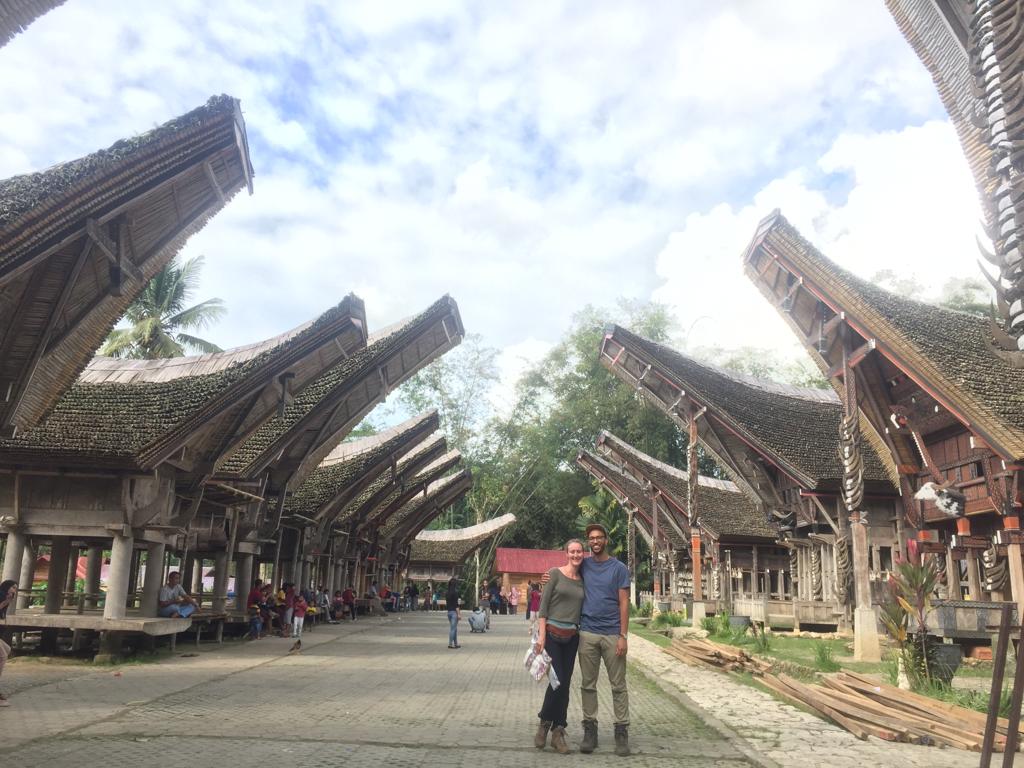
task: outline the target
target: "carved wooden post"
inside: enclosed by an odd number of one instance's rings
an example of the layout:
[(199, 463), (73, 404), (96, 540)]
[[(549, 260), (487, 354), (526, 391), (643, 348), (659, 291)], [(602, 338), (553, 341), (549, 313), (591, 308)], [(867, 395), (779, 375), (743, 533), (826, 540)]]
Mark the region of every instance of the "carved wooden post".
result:
[(656, 614), (658, 610), (658, 601), (660, 597), (660, 578), (661, 574), (659, 552), (659, 531), (657, 493), (652, 489), (650, 496), (651, 507), (652, 511), (652, 566), (653, 586), (654, 608)]
[(630, 578), (630, 599), (632, 605), (636, 605), (636, 569), (635, 510), (630, 507), (627, 510), (627, 562)]
[(847, 341), (847, 328), (844, 322), (840, 330), (843, 355), (844, 401), (844, 414), (840, 429), (842, 457), (844, 466), (843, 500), (849, 513), (855, 596), (854, 625), (854, 658), (859, 661), (879, 661), (881, 657), (876, 619), (871, 602), (869, 575), (867, 516), (862, 507), (864, 492), (862, 456), (860, 452), (861, 438), (855, 372), (850, 363)]

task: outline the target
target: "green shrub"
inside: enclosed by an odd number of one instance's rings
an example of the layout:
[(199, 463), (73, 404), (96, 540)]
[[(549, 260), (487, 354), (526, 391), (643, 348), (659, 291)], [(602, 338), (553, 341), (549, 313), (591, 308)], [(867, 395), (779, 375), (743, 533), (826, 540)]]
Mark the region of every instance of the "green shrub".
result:
[(825, 642), (820, 640), (815, 642), (814, 647), (815, 662), (817, 669), (823, 672), (834, 672), (840, 670), (840, 665), (834, 660), (834, 652), (832, 646)]
[(716, 634), (718, 624), (715, 616), (707, 616), (701, 619), (701, 628), (707, 632), (708, 634), (712, 636)]
[(752, 623), (750, 627), (756, 650), (760, 653), (768, 653), (771, 649), (772, 643), (770, 631), (762, 624), (759, 628), (756, 623)]
[(713, 634), (724, 637), (728, 637), (732, 635), (732, 629), (728, 612), (723, 610), (715, 615), (716, 628)]
[(650, 601), (644, 601), (637, 607), (631, 606), (630, 612), (632, 616), (644, 617), (648, 618), (652, 616), (653, 612), (653, 603)]
[(661, 613), (652, 620), (650, 625), (652, 629), (657, 629), (667, 627), (678, 627), (683, 626), (686, 622), (682, 613), (670, 611), (666, 611)]

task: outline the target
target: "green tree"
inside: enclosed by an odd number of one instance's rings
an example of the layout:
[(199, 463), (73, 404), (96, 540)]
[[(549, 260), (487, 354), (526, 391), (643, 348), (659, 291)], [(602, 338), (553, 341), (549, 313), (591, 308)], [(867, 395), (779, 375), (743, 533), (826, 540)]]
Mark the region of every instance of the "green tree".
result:
[(218, 346), (187, 332), (203, 329), (224, 316), (226, 309), (222, 300), (216, 297), (187, 308), (187, 303), (198, 288), (203, 256), (199, 256), (180, 262), (176, 259), (154, 276), (137, 299), (131, 303), (125, 315), (129, 327), (112, 330), (99, 354), (116, 357), (153, 359), (183, 356), (188, 351), (207, 353), (222, 351)]

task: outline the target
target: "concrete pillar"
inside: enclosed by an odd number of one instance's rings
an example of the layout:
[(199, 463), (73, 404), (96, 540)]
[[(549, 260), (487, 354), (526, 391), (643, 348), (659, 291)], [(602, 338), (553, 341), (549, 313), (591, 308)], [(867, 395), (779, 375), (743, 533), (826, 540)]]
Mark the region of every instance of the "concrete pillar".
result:
[(140, 610), (143, 617), (157, 616), (159, 605), (159, 592), (164, 580), (163, 575), (166, 547), (164, 543), (148, 543), (147, 548), (145, 575)]
[(871, 602), (867, 548), (868, 550), (867, 527), (858, 515), (857, 521), (850, 519), (855, 595), (854, 628), (855, 639), (854, 646), (854, 660), (879, 662), (881, 657), (876, 617)]
[[(22, 566), (26, 543), (26, 536), (21, 531), (9, 530), (7, 536), (5, 554), (2, 573), (0, 581), (13, 580), (17, 581), (21, 576)], [(8, 613), (12, 612), (13, 606), (8, 608)]]
[[(100, 589), (103, 547), (96, 545), (90, 545), (88, 549), (85, 590), (87, 594), (98, 594)], [(98, 604), (98, 597), (90, 597), (86, 603), (87, 607), (95, 608)]]
[(311, 586), (312, 562), (307, 558), (303, 558), (301, 578), (300, 583), (301, 589), (305, 589)]
[(201, 554), (197, 554), (194, 558), (193, 562), (192, 577), (192, 587), (191, 592), (198, 595), (198, 602), (202, 603), (203, 587), (202, 577), (204, 566), (204, 560)]
[(181, 584), (184, 590), (188, 593), (194, 592), (194, 584), (193, 579), (195, 559), (194, 555), (190, 553), (184, 558), (179, 571), (181, 580)]
[(70, 550), (70, 538), (62, 536), (55, 536), (51, 541), (51, 553), (44, 611), (47, 615), (59, 613), (63, 600), (63, 593), (66, 582)]
[(254, 557), (252, 553), (238, 553), (236, 561), (236, 579), (235, 586), (236, 598), (235, 609), (243, 614), (246, 610), (246, 602), (248, 594), (252, 588), (253, 561)]
[(128, 597), (133, 607), (135, 598), (138, 591), (138, 584), (141, 560), (141, 550), (135, 549), (132, 553), (131, 564), (129, 573), (128, 592)]
[(132, 537), (114, 534), (112, 543), (110, 569), (108, 576), (108, 586), (104, 609), (104, 619), (117, 619), (124, 618), (126, 614), (126, 605), (134, 541)]
[(226, 611), (228, 577), (228, 553), (225, 551), (215, 553), (214, 562), (215, 575), (214, 579), (212, 608), (214, 612), (221, 612)]
[[(34, 576), (36, 559), (36, 547), (29, 543), (26, 544), (22, 560), (21, 570), (18, 582), (19, 586), (19, 591), (17, 601), (17, 608), (28, 608), (31, 600), (31, 589)], [(10, 614), (11, 610), (9, 607), (8, 611)]]
[(290, 581), (300, 584), (302, 575), (301, 571), (302, 563), (301, 556), (303, 532), (296, 529), (294, 545), (292, 550), (291, 567), (291, 572)]
[(77, 569), (80, 550), (76, 547), (71, 547), (69, 552), (64, 589), (65, 597), (63, 605), (68, 606), (76, 606), (76, 597), (75, 595), (77, 579)]

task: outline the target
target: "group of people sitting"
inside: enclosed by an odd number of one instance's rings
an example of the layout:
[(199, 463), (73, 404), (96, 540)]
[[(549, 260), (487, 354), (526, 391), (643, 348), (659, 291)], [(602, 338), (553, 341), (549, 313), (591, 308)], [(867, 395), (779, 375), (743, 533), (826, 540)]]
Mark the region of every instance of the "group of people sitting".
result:
[(366, 597), (375, 606), (378, 600), (382, 611), (395, 612), (406, 610), (415, 610), (419, 605), (419, 588), (413, 583), (407, 584), (400, 593), (392, 589), (387, 584), (379, 585), (375, 580), (371, 585)]
[(314, 590), (309, 588), (297, 589), (295, 583), (285, 582), (275, 593), (271, 584), (256, 580), (246, 599), (247, 613), (249, 617), (249, 639), (255, 640), (264, 637), (269, 633), (282, 637), (293, 637), (300, 641), (308, 616), (312, 624), (325, 620), (329, 623), (337, 623), (346, 618), (356, 620), (356, 600), (354, 591), (350, 588), (335, 591), (333, 596), (322, 586)]

